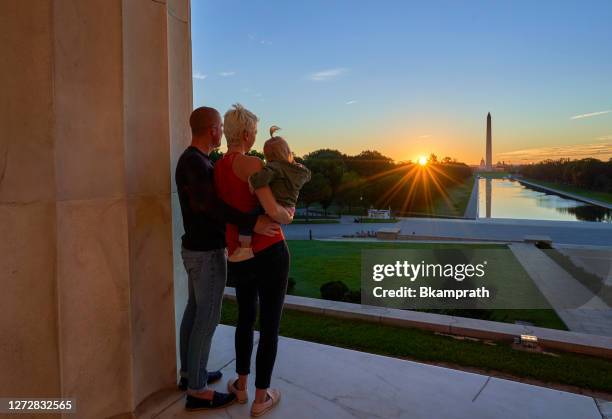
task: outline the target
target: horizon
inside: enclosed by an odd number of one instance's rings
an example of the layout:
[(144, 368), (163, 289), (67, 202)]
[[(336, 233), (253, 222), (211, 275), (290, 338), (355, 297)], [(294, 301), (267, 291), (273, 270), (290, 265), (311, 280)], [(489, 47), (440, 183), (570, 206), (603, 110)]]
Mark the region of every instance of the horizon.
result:
[(439, 159), (447, 156), (475, 166), (485, 154), (486, 114), (492, 112), (493, 160), (516, 164), (535, 162), (547, 159), (591, 157), (606, 161), (612, 156), (612, 56), (609, 52), (612, 35), (612, 4), (604, 1), (531, 4), (525, 1), (502, 4), (472, 3), (460, 6), (449, 0), (413, 5), (392, 1), (379, 5), (341, 1), (332, 3), (315, 1), (306, 4), (274, 2), (237, 3), (192, 0), (192, 54), (194, 107), (206, 105), (217, 108), (222, 114), (238, 101), (261, 117), (255, 148), (260, 150), (270, 125), (279, 125), (296, 156), (328, 147), (353, 156), (364, 150), (376, 150), (398, 162), (436, 154)]

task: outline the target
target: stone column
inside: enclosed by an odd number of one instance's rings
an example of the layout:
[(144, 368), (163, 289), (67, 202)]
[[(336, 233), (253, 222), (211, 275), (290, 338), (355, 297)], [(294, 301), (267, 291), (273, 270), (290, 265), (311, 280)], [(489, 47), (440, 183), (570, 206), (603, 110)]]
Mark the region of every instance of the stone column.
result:
[(176, 375), (171, 168), (176, 150), (189, 139), (185, 122), (191, 108), (191, 80), (189, 18), (189, 1), (113, 0), (41, 0), (30, 2), (8, 0), (0, 3), (0, 39), (5, 62), (0, 68), (0, 264), (3, 290), (0, 299), (0, 395), (20, 397), (68, 397), (76, 399), (79, 418), (96, 418), (131, 414), (142, 401), (157, 391), (175, 386)]
[[(193, 104), (191, 47), (187, 48), (173, 48), (169, 50), (169, 87), (171, 180), (171, 198), (173, 218), (174, 268), (174, 283), (175, 317), (177, 335), (187, 299), (187, 279), (180, 252), (181, 246), (181, 237), (184, 232), (177, 190), (174, 178), (174, 170), (181, 154), (190, 143), (191, 137), (189, 125), (189, 118)], [(175, 45), (191, 45), (190, 13), (188, 1), (178, 0), (169, 0), (168, 5), (168, 35), (169, 43)], [(178, 338), (177, 340), (177, 354), (178, 352)], [(177, 370), (179, 361), (177, 356)]]

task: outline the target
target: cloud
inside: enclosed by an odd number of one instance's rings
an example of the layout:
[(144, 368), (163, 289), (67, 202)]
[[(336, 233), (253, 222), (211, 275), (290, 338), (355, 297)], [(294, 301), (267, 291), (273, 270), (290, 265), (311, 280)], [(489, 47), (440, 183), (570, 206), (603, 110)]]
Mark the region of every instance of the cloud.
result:
[(569, 118), (572, 120), (585, 118), (602, 115), (605, 114), (612, 113), (612, 110), (603, 110), (605, 111), (601, 111), (583, 114), (575, 115)]
[(193, 74), (193, 78), (195, 79), (202, 80), (206, 79), (208, 76), (208, 75), (200, 73), (201, 72), (194, 72)]
[(612, 140), (606, 142), (602, 142), (586, 144), (577, 144), (562, 146), (533, 148), (513, 151), (501, 153), (496, 155), (496, 159), (520, 163), (536, 162), (548, 159), (556, 159), (565, 158), (578, 159), (591, 157), (600, 159), (604, 161), (612, 157)]
[(431, 134), (424, 134), (426, 135), (421, 135), (417, 138), (422, 139), (426, 139), (431, 137)]
[(612, 140), (612, 134), (608, 135), (605, 135), (597, 138), (595, 139), (599, 141)]
[(262, 45), (272, 45), (272, 42), (264, 39), (260, 39), (254, 34), (248, 34), (248, 37), (250, 41), (257, 42)]
[(326, 81), (334, 79), (338, 77), (347, 71), (345, 68), (331, 68), (333, 69), (328, 69), (311, 74), (307, 77), (313, 81)]
[(351, 105), (357, 103), (357, 100), (350, 100), (346, 102), (346, 105)]
[(236, 72), (234, 71), (228, 71), (226, 72), (221, 72), (220, 71), (219, 76), (224, 77), (230, 77), (236, 75)]

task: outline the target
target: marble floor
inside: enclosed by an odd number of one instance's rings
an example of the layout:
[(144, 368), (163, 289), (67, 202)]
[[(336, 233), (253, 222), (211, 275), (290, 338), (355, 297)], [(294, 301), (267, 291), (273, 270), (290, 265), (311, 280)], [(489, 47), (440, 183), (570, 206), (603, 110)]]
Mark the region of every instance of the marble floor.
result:
[[(272, 386), (281, 389), (282, 397), (278, 407), (264, 417), (269, 418), (313, 419), (338, 418), (405, 418), (418, 419), (442, 418), (447, 419), (488, 418), (503, 419), (508, 418), (601, 419), (609, 404), (581, 395), (445, 368), (281, 337)], [(235, 404), (225, 409), (211, 412), (189, 413), (183, 410), (183, 396), (176, 392), (140, 414), (138, 418), (249, 418), (249, 404)], [(215, 388), (224, 389), (227, 379), (234, 374), (233, 327), (219, 326), (215, 335), (209, 366), (222, 369), (225, 375), (222, 383), (217, 384)], [(250, 395), (255, 394), (251, 382)]]

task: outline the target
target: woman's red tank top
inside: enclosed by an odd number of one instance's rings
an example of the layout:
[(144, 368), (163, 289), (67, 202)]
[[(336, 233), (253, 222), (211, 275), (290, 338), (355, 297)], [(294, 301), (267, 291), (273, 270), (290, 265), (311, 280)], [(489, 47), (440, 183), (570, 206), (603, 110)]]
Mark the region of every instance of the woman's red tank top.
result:
[[(256, 196), (250, 192), (248, 183), (239, 178), (235, 173), (233, 169), (233, 162), (238, 153), (234, 152), (232, 153), (227, 153), (219, 160), (215, 163), (214, 174), (214, 181), (217, 194), (225, 203), (243, 212), (248, 213), (254, 210), (258, 204), (258, 200)], [(272, 237), (257, 234), (253, 233), (251, 244), (254, 254), (276, 243), (285, 239), (281, 229), (278, 234)], [(235, 224), (226, 223), (226, 241), (228, 249), (228, 253), (232, 254), (239, 245), (238, 234), (238, 228)]]

